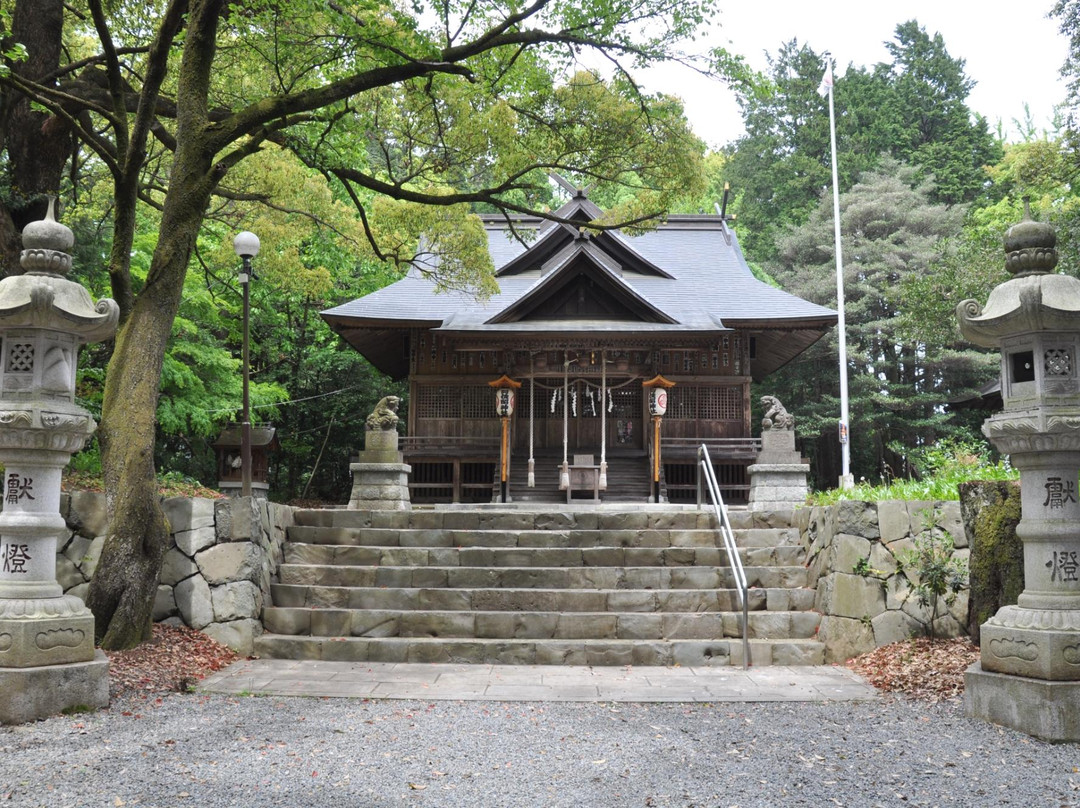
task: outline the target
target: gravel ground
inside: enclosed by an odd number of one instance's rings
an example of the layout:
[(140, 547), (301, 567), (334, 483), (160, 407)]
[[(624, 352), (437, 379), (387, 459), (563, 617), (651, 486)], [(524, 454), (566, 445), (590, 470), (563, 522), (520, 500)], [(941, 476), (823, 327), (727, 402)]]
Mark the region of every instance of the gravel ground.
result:
[(741, 806), (1080, 806), (1080, 747), (1048, 745), (1008, 730), (965, 719), (958, 700), (932, 705), (891, 697), (863, 703), (681, 705), (543, 704), (373, 701), (176, 694), (157, 699), (120, 701), (107, 711), (0, 728), (0, 806), (471, 806)]

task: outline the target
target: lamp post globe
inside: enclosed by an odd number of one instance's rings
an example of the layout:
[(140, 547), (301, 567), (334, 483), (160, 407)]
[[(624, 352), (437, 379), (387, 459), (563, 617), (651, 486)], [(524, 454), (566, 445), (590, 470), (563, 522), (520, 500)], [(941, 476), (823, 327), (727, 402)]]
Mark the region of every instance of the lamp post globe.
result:
[(234, 250), (237, 256), (241, 258), (253, 258), (257, 256), (260, 250), (260, 240), (255, 234), (248, 231), (243, 231), (235, 236), (233, 242)]
[(251, 459), (251, 436), (249, 382), (250, 369), (249, 360), (249, 320), (250, 308), (249, 285), (251, 277), (251, 259), (258, 254), (261, 246), (258, 237), (249, 231), (242, 231), (233, 240), (234, 251), (242, 260), (243, 267), (240, 276), (240, 282), (243, 290), (242, 397), (241, 447), (242, 481), (241, 496), (251, 497), (252, 470)]

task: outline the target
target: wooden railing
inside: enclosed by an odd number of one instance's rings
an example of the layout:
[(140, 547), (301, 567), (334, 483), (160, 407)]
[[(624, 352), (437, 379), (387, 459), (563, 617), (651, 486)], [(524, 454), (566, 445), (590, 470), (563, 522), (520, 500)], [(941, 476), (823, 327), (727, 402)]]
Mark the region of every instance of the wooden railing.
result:
[(407, 455), (444, 456), (454, 457), (466, 455), (471, 456), (498, 456), (500, 447), (500, 438), (424, 436), (406, 436), (399, 439), (399, 449)]
[(761, 438), (683, 438), (661, 437), (662, 455), (665, 460), (672, 459), (696, 458), (699, 447), (704, 445), (714, 460), (719, 461), (735, 459), (742, 460), (754, 460), (761, 451)]

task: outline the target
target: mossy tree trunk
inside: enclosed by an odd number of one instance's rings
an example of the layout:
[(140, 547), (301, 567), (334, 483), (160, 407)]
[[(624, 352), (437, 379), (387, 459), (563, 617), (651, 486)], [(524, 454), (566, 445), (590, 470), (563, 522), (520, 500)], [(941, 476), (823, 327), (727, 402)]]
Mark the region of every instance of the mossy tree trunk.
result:
[[(158, 497), (154, 457), (156, 417), (164, 355), (181, 299), (186, 271), (209, 199), (227, 168), (214, 162), (216, 150), (210, 143), (206, 103), (220, 0), (203, 0), (191, 10), (192, 27), (184, 49), (179, 78), (176, 150), (162, 211), (159, 237), (144, 287), (135, 297), (126, 297), (130, 289), (126, 263), (117, 293), (131, 309), (121, 308), (122, 322), (106, 375), (99, 435), (111, 528), (85, 601), (95, 616), (95, 631), (103, 648), (113, 650), (133, 647), (151, 636), (154, 601), (170, 531)], [(132, 239), (138, 183), (117, 180), (115, 220), (123, 225), (114, 237), (112, 259), (124, 261)], [(142, 158), (127, 163), (137, 170)]]
[(962, 516), (970, 547), (970, 591), (967, 629), (973, 642), (979, 644), (981, 625), (1003, 606), (1015, 604), (1024, 587), (1023, 543), (1016, 534), (1016, 527), (1021, 518), (1020, 487), (1019, 482), (997, 481), (962, 483), (959, 488)]
[(96, 618), (96, 631), (105, 649), (128, 648), (150, 637), (152, 613), (163, 558), (168, 546), (169, 527), (159, 502), (153, 453), (162, 364), (172, 325), (180, 303), (184, 276), (210, 193), (209, 160), (186, 177), (173, 172), (174, 187), (188, 187), (182, 203), (167, 207), (146, 285), (135, 299), (130, 315), (121, 328), (107, 373), (99, 432), (111, 529), (86, 599)]

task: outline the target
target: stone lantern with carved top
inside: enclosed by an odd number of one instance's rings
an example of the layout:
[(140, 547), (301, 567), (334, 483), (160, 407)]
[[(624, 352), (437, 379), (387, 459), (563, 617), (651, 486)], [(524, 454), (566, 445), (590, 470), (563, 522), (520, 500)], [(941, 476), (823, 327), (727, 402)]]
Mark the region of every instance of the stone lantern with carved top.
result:
[(93, 616), (78, 597), (63, 594), (55, 573), (56, 545), (66, 526), (60, 511), (61, 474), (72, 454), (82, 448), (97, 426), (88, 412), (74, 402), (77, 352), (81, 344), (110, 338), (117, 328), (118, 306), (106, 298), (94, 304), (85, 288), (66, 277), (71, 267), (72, 231), (54, 220), (52, 203), (47, 218), (23, 229), (22, 274), (0, 279), (0, 463), (4, 467), (2, 485), (3, 509), (0, 513), (0, 723), (31, 720), (76, 705), (101, 706), (102, 694), (107, 705), (107, 663), (100, 652), (95, 653)]
[(1022, 517), (1016, 532), (1023, 542), (1025, 588), (1016, 605), (1003, 607), (981, 627), (981, 660), (968, 671), (965, 700), (969, 714), (1009, 726), (1049, 740), (1080, 740), (1080, 491), (1080, 378), (1076, 366), (1080, 353), (1080, 279), (1052, 272), (1057, 263), (1056, 237), (1050, 225), (1032, 221), (1025, 200), (1025, 220), (1011, 228), (1005, 236), (1006, 265), (1013, 277), (993, 289), (984, 308), (973, 300), (964, 301), (956, 309), (962, 334), (973, 343), (1001, 350), (1001, 383), (1004, 411), (986, 420), (982, 430), (998, 450), (1008, 455), (1021, 476)]

